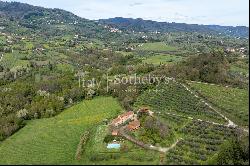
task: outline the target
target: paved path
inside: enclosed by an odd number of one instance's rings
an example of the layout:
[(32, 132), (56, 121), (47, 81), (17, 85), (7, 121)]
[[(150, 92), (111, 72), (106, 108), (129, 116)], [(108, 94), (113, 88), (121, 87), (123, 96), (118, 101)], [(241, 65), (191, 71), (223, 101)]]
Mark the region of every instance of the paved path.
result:
[(118, 133), (120, 133), (118, 134), (124, 137), (128, 140), (143, 148), (150, 149), (150, 145), (144, 143), (138, 140), (137, 140), (129, 135), (125, 132), (125, 126), (124, 126), (120, 128)]
[(147, 144), (144, 143), (138, 140), (137, 140), (129, 135), (125, 133), (127, 132), (123, 131), (125, 130), (125, 127), (124, 126), (120, 128), (119, 131), (119, 135), (123, 136), (124, 137), (128, 140), (143, 148), (147, 149), (152, 150), (158, 151), (164, 153), (168, 152), (169, 150), (174, 148), (181, 139), (182, 141), (182, 138), (178, 140), (173, 144), (169, 147), (158, 147)]
[(172, 149), (177, 145), (180, 140), (182, 140), (182, 138), (178, 140), (173, 144), (169, 147), (156, 147), (151, 145), (150, 148), (152, 150), (154, 150), (165, 153)]

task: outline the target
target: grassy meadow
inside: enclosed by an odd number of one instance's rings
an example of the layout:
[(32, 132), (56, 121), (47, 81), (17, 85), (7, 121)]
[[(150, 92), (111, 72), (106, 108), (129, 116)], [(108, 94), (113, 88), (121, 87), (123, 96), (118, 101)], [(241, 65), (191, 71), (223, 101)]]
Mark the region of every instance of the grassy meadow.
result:
[(178, 62), (182, 60), (184, 58), (179, 56), (173, 55), (158, 54), (154, 56), (151, 56), (143, 60), (144, 63), (155, 64), (153, 65), (165, 64)]
[(145, 43), (140, 47), (138, 47), (138, 50), (149, 51), (161, 52), (168, 51), (176, 51), (176, 48), (171, 46), (166, 45), (164, 42), (155, 42), (153, 43)]
[(115, 117), (122, 109), (116, 100), (110, 97), (101, 97), (88, 101), (84, 101), (66, 110), (59, 115), (55, 117), (47, 119), (34, 120), (27, 122), (28, 124), (18, 132), (0, 144), (0, 164), (76, 164), (75, 155), (80, 136), (86, 130), (95, 128), (99, 124), (105, 119), (109, 119)]

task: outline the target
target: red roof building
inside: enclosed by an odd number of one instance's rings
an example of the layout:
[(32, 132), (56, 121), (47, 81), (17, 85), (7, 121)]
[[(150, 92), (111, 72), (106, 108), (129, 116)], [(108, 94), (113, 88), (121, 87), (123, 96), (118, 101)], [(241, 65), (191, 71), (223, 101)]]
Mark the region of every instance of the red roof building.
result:
[(130, 120), (134, 118), (134, 112), (132, 111), (128, 111), (130, 112), (127, 112), (119, 116), (115, 119), (112, 121), (112, 125), (116, 126), (116, 127), (122, 124), (128, 120)]
[(113, 130), (112, 133), (113, 136), (117, 136), (118, 134), (118, 130)]
[(137, 130), (140, 126), (140, 121), (136, 120), (134, 121), (129, 123), (127, 127), (127, 128), (131, 131)]

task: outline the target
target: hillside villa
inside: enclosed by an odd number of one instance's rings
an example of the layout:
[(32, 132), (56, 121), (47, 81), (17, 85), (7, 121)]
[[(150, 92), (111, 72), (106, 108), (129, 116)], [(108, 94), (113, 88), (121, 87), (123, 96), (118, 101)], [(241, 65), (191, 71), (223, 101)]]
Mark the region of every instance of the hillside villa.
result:
[(139, 113), (146, 114), (150, 116), (153, 116), (154, 112), (152, 112), (149, 108), (145, 107), (144, 107), (140, 109), (139, 109), (136, 114), (132, 111), (127, 112), (120, 115), (115, 119), (112, 121), (110, 125), (116, 128), (114, 130), (113, 128), (112, 135), (117, 137), (119, 129), (118, 131), (117, 128), (118, 127), (121, 125), (124, 125), (124, 123), (130, 121), (130, 122), (126, 127), (128, 130), (133, 131), (134, 131), (140, 128), (140, 122), (137, 118), (137, 114)]
[(120, 115), (115, 119), (112, 121), (111, 125), (115, 126), (116, 127), (117, 127), (122, 124), (129, 120), (133, 120), (135, 117), (135, 115), (133, 111), (130, 111), (125, 113), (121, 115)]

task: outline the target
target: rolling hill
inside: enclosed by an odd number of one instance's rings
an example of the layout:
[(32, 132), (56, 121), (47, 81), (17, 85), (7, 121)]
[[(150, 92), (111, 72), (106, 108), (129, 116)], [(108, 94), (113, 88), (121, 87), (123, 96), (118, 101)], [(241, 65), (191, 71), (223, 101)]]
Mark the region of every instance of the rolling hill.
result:
[(8, 32), (18, 34), (27, 35), (29, 34), (44, 35), (47, 37), (63, 36), (68, 35), (84, 34), (85, 37), (94, 38), (104, 38), (108, 35), (111, 35), (108, 30), (94, 21), (82, 18), (77, 16), (70, 12), (64, 10), (58, 9), (45, 8), (17, 2), (6, 2), (0, 1), (0, 25), (4, 29), (1, 31), (5, 33)]
[(249, 29), (248, 27), (240, 26), (236, 27), (230, 26), (208, 25), (189, 24), (181, 23), (158, 22), (150, 20), (144, 20), (140, 18), (136, 19), (129, 18), (115, 17), (116, 18), (104, 19), (99, 20), (100, 23), (107, 24), (122, 30), (134, 31), (139, 32), (156, 32), (154, 31), (163, 32), (196, 32), (212, 34), (221, 34), (236, 37), (243, 37), (247, 38), (249, 35)]
[[(76, 150), (82, 133), (89, 129), (97, 127), (104, 119), (108, 119), (117, 116), (115, 115), (119, 112), (123, 110), (116, 101), (112, 98), (101, 97), (90, 101), (84, 101), (66, 110), (61, 114), (55, 117), (47, 119), (35, 120), (31, 121), (22, 129), (17, 133), (2, 143), (0, 145), (0, 163), (3, 164), (70, 164), (76, 163), (75, 156)], [(102, 105), (102, 108), (97, 106)]]

